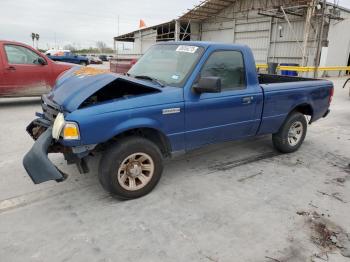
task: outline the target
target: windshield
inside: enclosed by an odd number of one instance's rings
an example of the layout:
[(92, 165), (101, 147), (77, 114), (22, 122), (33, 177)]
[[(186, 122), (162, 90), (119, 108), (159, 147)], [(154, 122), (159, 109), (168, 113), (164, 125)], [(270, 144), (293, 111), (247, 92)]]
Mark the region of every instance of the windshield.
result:
[(128, 72), (129, 76), (135, 77), (140, 76), (144, 77), (146, 76), (164, 83), (171, 86), (181, 86), (190, 73), (192, 68), (202, 54), (204, 49), (200, 47), (187, 45), (177, 45), (166, 44), (162, 45), (153, 45), (141, 58)]

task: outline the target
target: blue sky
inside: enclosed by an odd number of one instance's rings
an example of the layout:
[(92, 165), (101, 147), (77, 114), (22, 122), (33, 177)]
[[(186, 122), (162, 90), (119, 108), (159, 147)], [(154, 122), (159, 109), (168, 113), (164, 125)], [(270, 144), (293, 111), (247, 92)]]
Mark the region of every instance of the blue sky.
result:
[[(61, 47), (66, 44), (73, 44), (78, 47), (84, 47), (95, 46), (96, 42), (100, 40), (105, 42), (112, 47), (112, 38), (117, 35), (117, 18), (119, 15), (119, 32), (123, 34), (138, 28), (139, 19), (143, 19), (147, 25), (153, 25), (176, 18), (201, 1), (198, 0), (146, 0), (98, 0), (100, 1), (91, 0), (1, 0), (0, 33), (0, 39), (14, 40), (31, 44), (30, 32), (35, 32), (40, 34), (39, 48), (48, 48), (54, 46), (55, 40)], [(339, 0), (340, 5), (350, 8), (350, 0)]]

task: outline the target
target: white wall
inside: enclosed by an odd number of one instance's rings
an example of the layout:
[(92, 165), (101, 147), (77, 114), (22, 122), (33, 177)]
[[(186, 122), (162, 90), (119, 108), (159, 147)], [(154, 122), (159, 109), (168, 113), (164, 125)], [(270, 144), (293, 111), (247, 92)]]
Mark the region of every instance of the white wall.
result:
[(195, 41), (200, 40), (200, 27), (199, 23), (193, 22), (192, 21), (190, 25), (191, 27), (191, 34), (190, 39), (191, 37), (191, 41)]
[(211, 41), (215, 42), (232, 43), (234, 42), (234, 30), (233, 26), (234, 26), (233, 21), (227, 21), (225, 22), (211, 22), (203, 23), (202, 26), (202, 41)]
[[(332, 22), (329, 29), (329, 33), (328, 37), (329, 41), (328, 51), (326, 61), (326, 66), (346, 66), (349, 58), (350, 48), (350, 19), (346, 19), (342, 21), (336, 21)], [(338, 75), (338, 72), (329, 72), (329, 75)]]
[(251, 48), (254, 55), (255, 60), (257, 64), (266, 63), (267, 59), (270, 42), (271, 19), (269, 18), (258, 16), (260, 17), (255, 17), (256, 14), (252, 14), (254, 17), (247, 19), (237, 19), (235, 23), (235, 43), (247, 45)]
[(144, 54), (150, 47), (151, 46), (156, 43), (157, 30), (150, 29), (148, 30), (140, 31), (136, 33), (135, 33), (134, 37), (135, 37), (133, 52), (136, 54)]

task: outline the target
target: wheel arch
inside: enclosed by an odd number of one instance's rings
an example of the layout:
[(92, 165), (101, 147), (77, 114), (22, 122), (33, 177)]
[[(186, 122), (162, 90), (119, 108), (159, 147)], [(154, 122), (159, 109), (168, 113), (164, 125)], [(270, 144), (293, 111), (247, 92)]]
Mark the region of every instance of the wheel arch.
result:
[(145, 138), (151, 141), (155, 144), (157, 145), (164, 157), (167, 157), (171, 155), (172, 149), (170, 141), (166, 135), (163, 132), (156, 128), (147, 126), (138, 126), (140, 127), (135, 127), (123, 130), (104, 143), (104, 144), (108, 146), (111, 142), (116, 142), (121, 140), (124, 138), (132, 136), (136, 136)]
[[(302, 115), (307, 115), (311, 117), (309, 123), (311, 123), (314, 115), (314, 110), (311, 104), (307, 102), (306, 102), (299, 104), (294, 106), (294, 107), (290, 112), (288, 115), (288, 116), (295, 112), (298, 112), (304, 114)], [(289, 117), (285, 118), (288, 119), (288, 118)]]

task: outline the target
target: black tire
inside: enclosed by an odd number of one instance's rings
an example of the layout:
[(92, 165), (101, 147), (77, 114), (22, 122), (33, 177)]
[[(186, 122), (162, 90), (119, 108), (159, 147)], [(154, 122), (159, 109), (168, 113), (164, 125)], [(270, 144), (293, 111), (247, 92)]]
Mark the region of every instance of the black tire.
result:
[(83, 61), (82, 62), (81, 60), (80, 65), (85, 66), (87, 66), (87, 63)]
[[(133, 199), (141, 197), (152, 191), (159, 181), (163, 170), (163, 161), (161, 152), (157, 146), (153, 142), (141, 137), (134, 136), (122, 139), (112, 145), (109, 149), (105, 151), (99, 165), (99, 171), (98, 176), (101, 184), (105, 190), (122, 199)], [(128, 190), (122, 186), (118, 178), (120, 176), (119, 169), (128, 157), (137, 153), (144, 154), (151, 158), (153, 166), (153, 171), (150, 180), (141, 188), (137, 190)], [(133, 183), (141, 182), (141, 180), (136, 177)], [(128, 177), (124, 184), (127, 188), (126, 181), (130, 181)], [(125, 171), (126, 175), (127, 171)]]
[[(302, 113), (296, 112), (292, 112), (288, 117), (278, 132), (278, 133), (272, 135), (272, 139), (274, 147), (279, 151), (283, 153), (290, 153), (295, 151), (299, 149), (305, 138), (307, 130), (307, 122), (304, 115)], [(299, 139), (294, 139), (297, 137), (289, 137), (290, 128), (294, 125), (298, 126), (302, 125), (302, 130), (300, 133)]]

